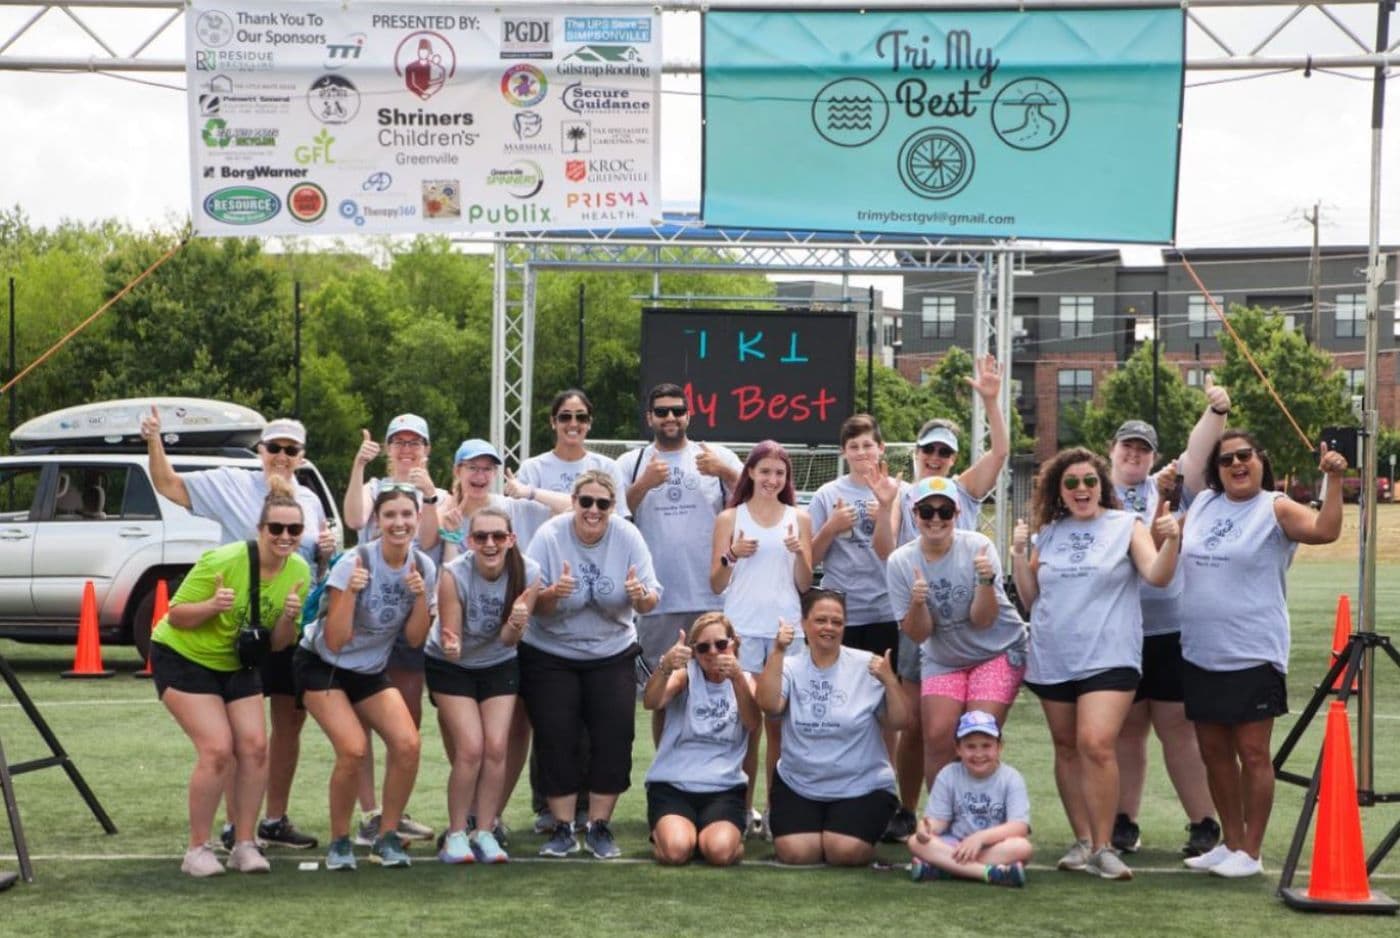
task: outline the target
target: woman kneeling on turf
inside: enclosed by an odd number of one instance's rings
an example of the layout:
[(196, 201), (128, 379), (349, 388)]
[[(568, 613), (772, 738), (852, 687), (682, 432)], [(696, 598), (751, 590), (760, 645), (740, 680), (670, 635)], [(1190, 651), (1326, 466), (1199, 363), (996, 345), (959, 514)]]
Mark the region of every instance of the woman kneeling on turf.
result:
[(697, 846), (706, 862), (720, 867), (736, 863), (742, 858), (748, 779), (742, 767), (750, 736), (760, 724), (760, 712), (752, 692), (751, 677), (742, 670), (737, 657), (739, 641), (732, 624), (721, 612), (700, 615), (676, 645), (663, 654), (644, 691), (643, 704), (649, 710), (665, 709), (666, 718), (656, 756), (646, 778), (649, 823), (657, 861), (677, 866), (689, 862)]
[(384, 740), (387, 752), (380, 831), (371, 848), (371, 859), (387, 867), (409, 866), (411, 861), (397, 834), (399, 820), (412, 790), (419, 764), (420, 737), (405, 700), (386, 675), (391, 649), (402, 632), (411, 648), (424, 643), (434, 605), (436, 572), (430, 558), (411, 547), (418, 529), (418, 505), (409, 491), (390, 488), (377, 495), (372, 510), (383, 536), (342, 555), (327, 578), (327, 615), (308, 626), (293, 662), (299, 698), (326, 734), (336, 753), (330, 780), (330, 821), (333, 840), (326, 861), (328, 870), (354, 869), (356, 864), (349, 834), (362, 760), (366, 758), (369, 740), (360, 718)]
[(912, 857), (910, 872), (915, 881), (945, 878), (960, 878), (1013, 887), (1025, 885), (1024, 865), (1031, 857), (1029, 800), (1021, 773), (1000, 762), (1002, 743), (996, 719), (986, 711), (974, 710), (963, 713), (956, 730), (958, 760), (943, 767), (936, 777), (918, 833), (908, 842)]
[(865, 865), (874, 857), (874, 848), (897, 804), (894, 775), (882, 734), (906, 726), (908, 707), (890, 663), (890, 653), (881, 656), (841, 645), (845, 626), (845, 593), (815, 587), (802, 596), (803, 625), (808, 651), (787, 658), (786, 652), (794, 639), (794, 628), (784, 620), (757, 684), (756, 699), (766, 715), (782, 718), (781, 753), (772, 782), (770, 825), (779, 862), (795, 864)]
[[(238, 541), (206, 552), (182, 582), (167, 613), (152, 632), (152, 664), (158, 696), (196, 746), (197, 761), (189, 783), (190, 840), (181, 871), (198, 878), (224, 873), (224, 868), (208, 844), (215, 811), (227, 781), (235, 841), (227, 867), (242, 872), (267, 872), (270, 866), (254, 844), (254, 825), (267, 781), (266, 741), (259, 670), (241, 665), (237, 649), (238, 635), (249, 615), (251, 573), (248, 542)], [(274, 649), (289, 647), (295, 639), (296, 625), (311, 576), (308, 564), (296, 552), (304, 528), (303, 513), (287, 481), (272, 476), (257, 525), (260, 623), (272, 627)]]

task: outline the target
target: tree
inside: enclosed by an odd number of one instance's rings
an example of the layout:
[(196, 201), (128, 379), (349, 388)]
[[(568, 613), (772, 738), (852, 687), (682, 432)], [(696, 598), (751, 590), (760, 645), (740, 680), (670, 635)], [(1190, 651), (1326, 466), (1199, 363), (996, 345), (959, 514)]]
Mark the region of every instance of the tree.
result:
[[(926, 381), (924, 386), (934, 400), (946, 405), (952, 412), (951, 418), (963, 428), (971, 428), (973, 392), (968, 382), (974, 371), (974, 360), (971, 354), (957, 346), (952, 346), (933, 368), (925, 371)], [(1034, 442), (1033, 438), (1026, 436), (1019, 412), (1013, 406), (1009, 427), (1013, 452), (1030, 451)], [(965, 469), (969, 461), (970, 447), (963, 447), (954, 471)], [(1010, 375), (1003, 373), (1003, 382), (1009, 385)], [(939, 413), (928, 416), (945, 416)]]
[[(1308, 344), (1299, 333), (1287, 329), (1283, 317), (1255, 307), (1232, 306), (1229, 321), (1309, 440), (1316, 440), (1323, 426), (1354, 424), (1344, 375), (1337, 368), (1331, 354)], [(1215, 372), (1215, 380), (1229, 390), (1232, 400), (1231, 426), (1248, 428), (1270, 455), (1276, 477), (1316, 473), (1317, 455), (1302, 442), (1246, 359), (1238, 343), (1224, 331), (1218, 336), (1226, 360)]]
[(1177, 367), (1167, 361), (1159, 366), (1159, 405), (1155, 423), (1153, 419), (1153, 378), (1152, 343), (1143, 343), (1119, 369), (1109, 374), (1102, 383), (1098, 402), (1087, 404), (1069, 416), (1069, 423), (1085, 446), (1101, 451), (1107, 448), (1118, 426), (1128, 420), (1143, 420), (1153, 424), (1159, 439), (1158, 452), (1169, 459), (1184, 451), (1190, 432), (1205, 408), (1205, 395), (1198, 390), (1186, 386)]

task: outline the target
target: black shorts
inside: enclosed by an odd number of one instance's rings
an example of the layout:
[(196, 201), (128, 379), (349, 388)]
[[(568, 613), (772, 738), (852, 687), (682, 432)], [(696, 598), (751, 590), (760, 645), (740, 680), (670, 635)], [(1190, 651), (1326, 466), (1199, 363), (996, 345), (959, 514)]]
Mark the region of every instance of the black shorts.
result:
[(1135, 702), (1143, 700), (1167, 702), (1180, 702), (1184, 700), (1182, 677), (1183, 660), (1181, 655), (1180, 632), (1144, 637), (1142, 656), (1142, 674), (1135, 696)]
[(391, 670), (411, 671), (421, 673), (425, 670), (425, 656), (423, 646), (415, 648), (408, 643), (401, 633), (392, 647), (388, 661), (387, 668)]
[(170, 688), (184, 693), (218, 696), (226, 703), (261, 694), (260, 676), (256, 669), (246, 668), (227, 672), (210, 669), (189, 659), (162, 643), (151, 643), (150, 653), (154, 684), (159, 698)]
[(293, 670), (293, 659), (296, 648), (295, 644), (281, 651), (271, 653), (260, 666), (262, 691), (265, 696), (277, 695), (295, 696), (297, 692)]
[(730, 822), (742, 833), (745, 829), (747, 816), (746, 801), (747, 786), (742, 785), (723, 791), (702, 793), (686, 792), (668, 783), (654, 782), (646, 784), (648, 827), (654, 829), (663, 816), (678, 815), (689, 821), (699, 831), (716, 822)]
[(1125, 667), (1107, 669), (1077, 680), (1051, 684), (1040, 684), (1024, 681), (1025, 686), (1041, 699), (1053, 702), (1074, 703), (1084, 694), (1101, 691), (1135, 691), (1140, 681), (1140, 675), (1137, 670)]
[(471, 698), (479, 702), (493, 697), (518, 694), (520, 681), (518, 659), (512, 658), (495, 665), (479, 668), (467, 668), (445, 662), (433, 657), (425, 657), (425, 675), (430, 698), (437, 707), (434, 695), (441, 694), (450, 696)]
[(1270, 719), (1288, 713), (1285, 677), (1271, 665), (1264, 664), (1240, 670), (1209, 671), (1184, 660), (1183, 671), (1186, 716), (1190, 721), (1231, 725)]
[(879, 657), (887, 651), (891, 652), (891, 663), (893, 668), (898, 669), (901, 632), (897, 622), (889, 621), (856, 626), (847, 625), (844, 630), (842, 640), (844, 646), (869, 652)]
[(297, 704), (301, 708), (305, 693), (338, 689), (345, 693), (352, 705), (357, 704), (383, 691), (392, 689), (392, 685), (384, 672), (366, 674), (332, 666), (317, 655), (301, 647), (297, 647), (294, 656)]
[(774, 838), (795, 834), (830, 832), (851, 836), (873, 845), (880, 839), (899, 804), (894, 793), (881, 789), (851, 798), (826, 801), (805, 798), (790, 788), (775, 771), (770, 796), (770, 829)]

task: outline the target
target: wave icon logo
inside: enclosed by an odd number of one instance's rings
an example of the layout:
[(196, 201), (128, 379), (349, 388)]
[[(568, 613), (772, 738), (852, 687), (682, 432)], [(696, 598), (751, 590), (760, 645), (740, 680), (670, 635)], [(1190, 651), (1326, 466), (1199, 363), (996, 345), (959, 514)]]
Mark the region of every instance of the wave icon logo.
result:
[(829, 83), (820, 90), (813, 101), (811, 114), (813, 124), (820, 136), (830, 143), (843, 147), (859, 147), (874, 141), (888, 124), (890, 110), (888, 100), (878, 86), (868, 80), (859, 78), (842, 78)]

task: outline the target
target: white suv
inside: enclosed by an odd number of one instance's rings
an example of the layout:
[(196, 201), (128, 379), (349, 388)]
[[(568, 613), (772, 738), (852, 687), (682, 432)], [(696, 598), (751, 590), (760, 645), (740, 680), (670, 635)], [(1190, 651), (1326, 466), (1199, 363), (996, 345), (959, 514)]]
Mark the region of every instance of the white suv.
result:
[[(148, 412), (153, 403), (161, 407), (169, 458), (180, 473), (229, 465), (261, 472), (260, 461), (247, 445), (255, 440), (263, 419), (254, 412), (215, 402), (192, 399), (159, 398), (88, 405), (37, 418), (16, 429), (11, 442), (20, 454), (0, 458), (0, 637), (26, 641), (69, 643), (74, 642), (85, 581), (94, 582), (103, 642), (134, 643), (146, 657), (157, 582), (166, 579), (170, 594), (203, 552), (220, 544), (220, 525), (197, 516), (157, 494), (150, 479), (145, 444), (136, 433), (117, 431), (98, 434), (80, 429), (80, 424), (111, 423), (114, 409), (135, 414)], [(326, 516), (339, 538), (341, 527), (336, 501), (316, 468), (307, 462), (298, 471), (298, 481), (319, 495)], [(214, 442), (219, 431), (204, 414), (214, 406), (245, 421), (241, 431), (225, 427), (221, 443)], [(206, 422), (195, 432), (169, 432), (176, 411)]]

